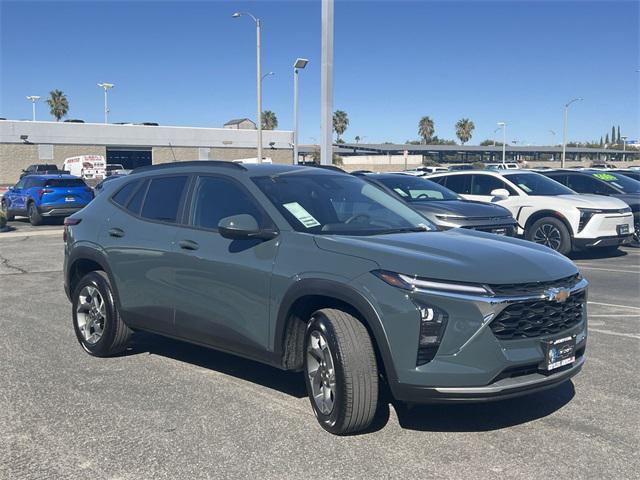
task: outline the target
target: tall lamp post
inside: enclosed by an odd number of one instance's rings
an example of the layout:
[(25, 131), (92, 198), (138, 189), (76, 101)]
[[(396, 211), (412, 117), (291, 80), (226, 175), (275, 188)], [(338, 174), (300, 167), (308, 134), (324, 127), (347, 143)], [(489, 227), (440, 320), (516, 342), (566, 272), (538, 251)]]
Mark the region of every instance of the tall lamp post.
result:
[(334, 10), (334, 0), (322, 0), (321, 10), (322, 14), (321, 43), (321, 119), (320, 152), (320, 164), (325, 165), (331, 165), (333, 157), (333, 124), (332, 120), (333, 116), (333, 76)]
[(35, 95), (31, 95), (33, 96), (27, 96), (26, 98), (32, 102), (32, 121), (36, 121), (36, 102), (42, 97)]
[(561, 162), (561, 168), (565, 168), (566, 148), (567, 122), (568, 124), (568, 109), (571, 104), (577, 101), (581, 101), (584, 99), (580, 97), (571, 100), (565, 104), (564, 114), (563, 137), (563, 144)]
[(298, 128), (299, 130), (298, 121), (298, 71), (305, 68), (308, 63), (308, 59), (301, 58), (297, 58), (293, 66), (293, 145), (293, 163), (295, 166), (298, 162)]
[(622, 161), (625, 162), (626, 158), (626, 139), (629, 137), (625, 136), (622, 136), (620, 137), (623, 143), (623, 150)]
[(504, 122), (498, 122), (497, 125), (502, 128), (503, 132), (503, 136), (502, 155), (502, 163), (505, 164), (506, 162), (506, 123)]
[(102, 88), (103, 88), (104, 92), (104, 123), (107, 124), (108, 122), (109, 109), (108, 106), (108, 91), (116, 85), (109, 83), (98, 83), (97, 85)]
[(248, 12), (235, 12), (232, 16), (232, 18), (238, 18), (242, 16), (249, 16), (255, 22), (256, 28), (256, 57), (257, 109), (257, 117), (256, 121), (257, 131), (257, 162), (262, 164), (262, 83), (261, 58), (261, 20)]

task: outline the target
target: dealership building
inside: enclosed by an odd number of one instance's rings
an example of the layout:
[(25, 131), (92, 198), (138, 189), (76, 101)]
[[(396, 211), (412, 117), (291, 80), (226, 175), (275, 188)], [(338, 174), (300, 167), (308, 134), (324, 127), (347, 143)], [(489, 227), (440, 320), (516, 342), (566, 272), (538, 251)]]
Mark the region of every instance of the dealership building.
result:
[[(241, 128), (203, 128), (141, 125), (93, 124), (87, 123), (24, 121), (0, 120), (0, 184), (11, 184), (17, 181), (22, 170), (32, 164), (41, 163), (52, 163), (61, 168), (66, 158), (81, 155), (102, 155), (110, 163), (122, 164), (126, 168), (177, 161), (194, 160), (231, 160), (256, 158), (256, 129)], [(293, 157), (292, 147), (294, 134), (290, 131), (263, 130), (263, 155), (276, 163), (292, 163)]]

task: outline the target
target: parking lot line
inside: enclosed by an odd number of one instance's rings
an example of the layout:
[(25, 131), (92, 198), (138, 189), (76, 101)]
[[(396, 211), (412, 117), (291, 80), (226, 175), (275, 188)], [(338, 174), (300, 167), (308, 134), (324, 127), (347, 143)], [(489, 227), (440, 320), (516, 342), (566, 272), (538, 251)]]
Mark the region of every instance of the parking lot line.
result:
[(624, 305), (610, 304), (606, 303), (596, 302), (589, 301), (588, 304), (613, 307), (621, 308), (625, 308), (629, 309), (638, 310), (640, 311), (640, 307), (628, 306)]
[(29, 231), (25, 231), (7, 232), (0, 235), (0, 240), (7, 238), (29, 237), (34, 236), (42, 236), (61, 235), (64, 229), (48, 229), (50, 230)]
[(589, 332), (594, 332), (611, 335), (618, 336), (635, 339), (640, 340), (640, 335), (636, 334), (628, 333), (624, 333), (616, 332), (608, 330), (603, 330), (595, 328), (589, 328)]
[(594, 270), (613, 272), (618, 273), (629, 273), (636, 274), (636, 275), (640, 273), (639, 271), (625, 270), (621, 270), (606, 268), (599, 268), (580, 265), (577, 266), (581, 269)]
[(639, 317), (640, 317), (640, 314), (619, 314), (615, 315), (607, 314), (589, 314), (589, 318), (596, 317), (618, 318)]

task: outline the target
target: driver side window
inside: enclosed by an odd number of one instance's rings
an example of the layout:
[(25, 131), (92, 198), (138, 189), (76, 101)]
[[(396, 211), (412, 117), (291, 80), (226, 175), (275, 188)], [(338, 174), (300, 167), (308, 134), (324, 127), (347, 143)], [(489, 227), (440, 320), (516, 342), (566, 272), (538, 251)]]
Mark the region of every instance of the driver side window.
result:
[(202, 228), (217, 230), (220, 220), (227, 217), (242, 214), (248, 214), (254, 217), (261, 228), (270, 227), (270, 222), (259, 208), (249, 193), (232, 181), (221, 177), (200, 177), (194, 191), (189, 225)]
[(473, 175), (472, 182), (471, 194), (476, 195), (491, 196), (491, 191), (498, 189), (507, 189), (512, 196), (515, 192), (506, 183), (499, 178), (489, 175)]

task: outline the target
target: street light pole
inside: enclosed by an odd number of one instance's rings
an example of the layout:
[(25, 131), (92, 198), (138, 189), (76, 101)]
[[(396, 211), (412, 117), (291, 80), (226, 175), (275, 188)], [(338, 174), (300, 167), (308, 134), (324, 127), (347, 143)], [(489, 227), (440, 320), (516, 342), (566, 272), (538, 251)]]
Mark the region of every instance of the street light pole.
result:
[(561, 162), (561, 168), (565, 168), (566, 148), (566, 141), (568, 118), (568, 109), (571, 104), (577, 101), (583, 100), (583, 98), (579, 97), (571, 100), (565, 104), (564, 114), (563, 135), (563, 144)]
[(333, 130), (333, 50), (334, 24), (334, 0), (322, 0), (322, 22), (321, 45), (321, 127), (320, 150), (320, 165), (332, 165), (333, 144), (332, 140)]
[(32, 102), (32, 121), (36, 122), (36, 102), (42, 97), (34, 95), (33, 95), (31, 96), (27, 96), (26, 98)]
[(504, 165), (506, 161), (506, 123), (504, 122), (498, 122), (497, 125), (502, 128), (503, 132), (503, 136), (502, 155), (502, 164)]
[(304, 69), (309, 61), (303, 58), (297, 58), (293, 66), (293, 98), (293, 164), (297, 166), (298, 160), (298, 132), (299, 128), (298, 121), (298, 74), (300, 69)]
[(108, 122), (108, 116), (109, 112), (108, 103), (108, 90), (114, 87), (114, 84), (108, 83), (98, 83), (97, 85), (102, 88), (104, 89), (104, 123), (107, 124)]
[(257, 162), (262, 163), (262, 100), (262, 83), (261, 60), (261, 20), (248, 12), (237, 12), (232, 15), (233, 18), (238, 18), (244, 15), (251, 17), (254, 21), (256, 26), (256, 60), (257, 106), (257, 119), (256, 123), (257, 129)]
[(623, 142), (623, 152), (622, 161), (625, 162), (626, 160), (626, 139), (629, 137), (625, 136), (622, 136), (620, 137)]

